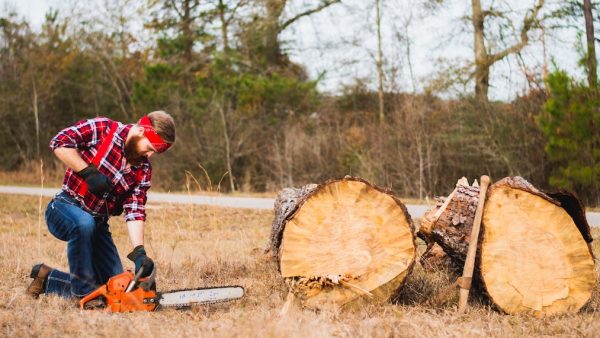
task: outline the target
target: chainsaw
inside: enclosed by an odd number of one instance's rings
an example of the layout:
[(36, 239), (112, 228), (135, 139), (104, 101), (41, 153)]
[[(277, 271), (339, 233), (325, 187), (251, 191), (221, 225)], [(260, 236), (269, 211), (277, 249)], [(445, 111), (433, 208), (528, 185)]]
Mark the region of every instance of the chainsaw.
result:
[(135, 275), (130, 271), (126, 271), (109, 279), (107, 283), (81, 299), (79, 304), (82, 310), (99, 309), (103, 308), (110, 312), (152, 311), (160, 307), (168, 307), (183, 308), (190, 307), (195, 304), (209, 304), (229, 301), (242, 298), (244, 294), (244, 288), (240, 286), (225, 286), (178, 290), (157, 293), (155, 279), (157, 268), (153, 268), (152, 272), (148, 277), (142, 278), (143, 266)]

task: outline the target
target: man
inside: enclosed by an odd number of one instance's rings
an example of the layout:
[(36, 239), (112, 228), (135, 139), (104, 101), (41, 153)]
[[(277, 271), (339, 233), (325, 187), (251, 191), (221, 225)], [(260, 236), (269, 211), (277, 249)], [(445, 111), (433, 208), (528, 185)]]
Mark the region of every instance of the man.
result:
[(151, 185), (152, 170), (149, 159), (153, 154), (166, 151), (175, 141), (175, 128), (173, 118), (164, 111), (155, 111), (141, 118), (137, 124), (124, 124), (102, 117), (79, 121), (74, 125), (59, 132), (50, 142), (50, 147), (58, 158), (68, 167), (64, 179), (62, 189), (48, 205), (45, 215), (49, 232), (59, 239), (67, 242), (67, 252), (70, 274), (49, 267), (43, 263), (33, 266), (30, 277), (34, 279), (27, 289), (27, 293), (36, 298), (42, 293), (53, 294), (68, 298), (81, 298), (107, 282), (109, 278), (124, 271), (107, 222), (110, 216), (124, 213), (130, 241), (133, 249), (127, 257), (134, 262), (136, 274), (143, 266), (142, 276), (149, 275), (155, 265), (144, 250), (144, 231), (146, 194)]

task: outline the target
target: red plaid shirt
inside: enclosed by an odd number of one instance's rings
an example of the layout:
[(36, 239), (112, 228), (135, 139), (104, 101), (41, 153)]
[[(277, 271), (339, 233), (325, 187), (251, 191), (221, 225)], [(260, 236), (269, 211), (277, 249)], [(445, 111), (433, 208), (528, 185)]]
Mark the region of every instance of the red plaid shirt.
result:
[(118, 215), (125, 211), (125, 221), (139, 220), (146, 221), (145, 206), (147, 198), (147, 192), (151, 185), (151, 175), (152, 169), (150, 163), (147, 159), (139, 165), (127, 167), (124, 154), (125, 150), (125, 141), (128, 133), (133, 125), (127, 125), (102, 117), (79, 121), (74, 125), (59, 132), (50, 142), (50, 148), (54, 150), (59, 147), (74, 148), (78, 149), (81, 156), (86, 163), (91, 163), (103, 139), (109, 132), (112, 123), (118, 123), (118, 127), (109, 146), (98, 167), (99, 171), (107, 176), (112, 182), (114, 188), (107, 198), (100, 198), (88, 191), (83, 196), (79, 195), (81, 183), (85, 181), (70, 169), (66, 171), (63, 183), (62, 190), (78, 200), (86, 211), (96, 216), (113, 215)]

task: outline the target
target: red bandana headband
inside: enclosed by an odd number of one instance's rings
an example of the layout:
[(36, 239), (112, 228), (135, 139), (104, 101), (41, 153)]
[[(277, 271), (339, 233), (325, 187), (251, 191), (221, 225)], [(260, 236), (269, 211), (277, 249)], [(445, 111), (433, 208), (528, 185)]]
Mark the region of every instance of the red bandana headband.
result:
[(146, 114), (138, 122), (139, 125), (144, 128), (144, 134), (159, 154), (167, 150), (171, 145), (163, 140), (156, 132), (153, 127), (149, 118)]

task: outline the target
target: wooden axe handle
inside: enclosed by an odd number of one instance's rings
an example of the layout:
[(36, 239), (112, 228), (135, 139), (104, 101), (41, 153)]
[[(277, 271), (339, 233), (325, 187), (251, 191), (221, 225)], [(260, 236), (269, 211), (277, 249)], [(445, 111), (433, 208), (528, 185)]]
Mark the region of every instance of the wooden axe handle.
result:
[(460, 290), (458, 312), (459, 314), (463, 314), (466, 309), (473, 273), (476, 255), (481, 222), (486, 194), (490, 181), (490, 177), (483, 175), (480, 179), (480, 189), (478, 202), (471, 234), (469, 245), (462, 276), (463, 281), (468, 281), (468, 283), (462, 283)]

